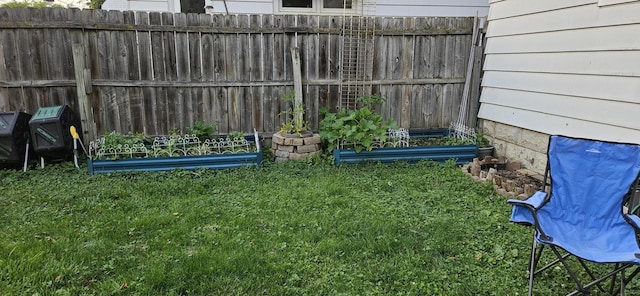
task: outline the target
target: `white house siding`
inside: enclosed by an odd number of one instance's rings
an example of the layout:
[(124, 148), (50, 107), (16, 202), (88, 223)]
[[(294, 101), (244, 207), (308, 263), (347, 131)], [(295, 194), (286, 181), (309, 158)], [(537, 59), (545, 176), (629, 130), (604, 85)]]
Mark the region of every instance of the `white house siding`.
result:
[[(180, 5), (179, 0), (170, 1), (162, 0), (147, 0), (143, 1), (129, 1), (129, 6), (128, 10), (141, 11), (172, 11), (172, 12), (176, 10), (176, 8), (179, 10)], [(175, 5), (177, 3), (177, 8)]]
[(207, 0), (207, 5), (213, 5), (213, 13), (219, 13), (240, 14), (272, 14), (274, 10), (273, 0), (226, 0), (226, 9), (225, 6), (224, 1), (215, 1)]
[[(449, 17), (486, 16), (489, 10), (489, 4), (488, 0), (382, 0), (374, 1), (376, 8), (376, 15), (383, 16), (430, 16)], [(272, 14), (278, 12), (277, 5), (280, 3), (275, 0), (227, 0), (225, 5), (225, 1), (217, 0), (206, 0), (204, 5), (209, 5), (213, 7), (213, 13), (246, 14)], [(177, 6), (170, 4), (170, 0), (107, 0), (102, 7), (104, 9), (117, 10), (133, 10), (162, 11), (166, 7), (170, 7), (166, 11), (179, 12), (179, 0), (176, 0)], [(289, 13), (296, 13), (293, 9)]]
[[(640, 143), (640, 48), (640, 0), (605, 6), (602, 0), (579, 0), (493, 0), (491, 4), (488, 19), (486, 54), (479, 117), (493, 125), (509, 126), (547, 134), (554, 134), (621, 142)], [(491, 131), (498, 142), (505, 136)], [(508, 154), (509, 146), (506, 142), (502, 150)]]
[(119, 11), (129, 10), (129, 1), (123, 0), (107, 0), (102, 4), (101, 8), (105, 10), (121, 10)]
[(428, 16), (455, 17), (478, 16), (483, 17), (487, 15), (489, 6), (488, 0), (450, 0), (446, 1), (438, 0), (376, 0), (376, 14), (380, 16)]
[(139, 11), (170, 12), (180, 12), (180, 0), (106, 0), (103, 4), (101, 8), (105, 10), (120, 10), (122, 11), (127, 10)]
[[(449, 16), (454, 17), (477, 16), (486, 16), (488, 12), (489, 6), (488, 0), (378, 0), (376, 1), (370, 0), (370, 2), (375, 2), (375, 9), (376, 15), (383, 16), (436, 16), (445, 17)], [(226, 0), (229, 13), (259, 13), (270, 14), (278, 10), (274, 8), (279, 2), (272, 0)], [(220, 13), (224, 12), (224, 1), (213, 1), (214, 11)]]

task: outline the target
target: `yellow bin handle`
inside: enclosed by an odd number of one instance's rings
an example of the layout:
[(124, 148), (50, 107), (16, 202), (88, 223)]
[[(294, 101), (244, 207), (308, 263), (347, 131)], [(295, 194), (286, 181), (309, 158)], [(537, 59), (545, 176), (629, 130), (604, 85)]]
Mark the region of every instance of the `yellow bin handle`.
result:
[(75, 139), (79, 139), (79, 134), (77, 132), (75, 127), (74, 126), (70, 126), (70, 132), (73, 138)]

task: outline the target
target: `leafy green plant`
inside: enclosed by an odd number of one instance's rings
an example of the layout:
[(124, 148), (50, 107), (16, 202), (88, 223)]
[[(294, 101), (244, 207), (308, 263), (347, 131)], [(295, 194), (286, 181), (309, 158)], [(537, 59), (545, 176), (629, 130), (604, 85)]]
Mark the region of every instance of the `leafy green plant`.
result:
[(201, 121), (195, 121), (191, 128), (187, 128), (187, 134), (195, 135), (197, 137), (202, 141), (209, 139), (213, 137), (217, 130), (217, 123), (215, 122), (208, 123)]
[(245, 141), (245, 137), (244, 133), (237, 131), (233, 131), (226, 137), (229, 142), (230, 146), (228, 148), (230, 152), (234, 153), (244, 151), (245, 149), (244, 145), (241, 144)]
[(326, 140), (330, 151), (340, 146), (340, 144), (345, 142), (353, 145), (353, 149), (357, 152), (364, 150), (372, 150), (375, 141), (385, 141), (387, 137), (387, 129), (392, 128), (397, 128), (394, 119), (384, 120), (381, 115), (374, 112), (367, 107), (363, 107), (356, 110), (351, 110), (343, 109), (336, 113), (329, 113), (325, 114), (324, 118), (320, 123), (320, 134), (322, 138)]
[(476, 130), (476, 136), (475, 141), (478, 146), (478, 147), (482, 148), (491, 146), (489, 140), (484, 136), (484, 132), (482, 130), (478, 130), (477, 132)]
[(470, 145), (474, 144), (474, 140), (470, 139), (460, 138), (455, 137), (450, 135), (451, 136), (440, 137), (424, 138), (410, 139), (410, 145), (415, 146), (453, 146), (466, 145)]
[(112, 131), (112, 132), (104, 136), (104, 141), (103, 145), (106, 147), (112, 147), (114, 148), (118, 146), (127, 146), (132, 147), (135, 145), (143, 144), (145, 139), (144, 134), (140, 133), (134, 133), (130, 132), (126, 134), (121, 133), (116, 131)]
[(50, 7), (60, 8), (65, 7), (59, 4), (53, 4), (49, 5), (47, 2), (43, 1), (15, 1), (6, 3), (0, 5), (1, 8), (43, 8)]
[(90, 0), (89, 3), (89, 7), (92, 9), (101, 9), (102, 6), (105, 1), (106, 0)]
[(382, 102), (384, 98), (377, 96), (360, 97), (359, 100), (365, 102), (364, 106), (356, 110), (341, 109), (336, 113), (332, 113), (326, 112), (323, 119), (320, 123), (320, 136), (327, 141), (329, 150), (330, 151), (338, 147), (342, 143), (347, 143), (353, 146), (353, 149), (357, 152), (364, 150), (373, 150), (373, 144), (377, 141), (385, 141), (387, 137), (387, 130), (390, 128), (396, 128), (398, 124), (392, 119), (384, 120), (383, 117), (372, 109), (373, 106)]
[(245, 135), (243, 132), (237, 131), (232, 131), (228, 136), (229, 139), (233, 141), (242, 141), (245, 139)]
[(309, 124), (304, 118), (305, 109), (303, 102), (295, 103), (295, 94), (293, 91), (288, 93), (283, 97), (283, 101), (287, 102), (291, 104), (291, 108), (287, 110), (280, 112), (279, 115), (286, 115), (286, 120), (281, 127), (280, 132), (290, 134), (294, 134), (302, 137), (303, 133), (310, 130)]
[(374, 110), (376, 106), (378, 106), (385, 102), (385, 98), (379, 95), (380, 94), (374, 94), (376, 95), (372, 95), (362, 96), (357, 98), (356, 101), (362, 104), (364, 107), (368, 107), (369, 109)]
[(163, 145), (154, 145), (152, 148), (152, 155), (158, 157), (172, 157), (183, 156), (179, 151), (179, 147), (177, 147), (178, 143), (178, 137), (174, 136), (170, 136), (166, 142), (163, 142)]
[(95, 159), (111, 159), (113, 160), (121, 158), (144, 157), (146, 156), (145, 149), (145, 145), (146, 137), (141, 133), (134, 133), (130, 132), (126, 134), (114, 131), (103, 136), (102, 142), (98, 141), (98, 145), (91, 144), (89, 149)]

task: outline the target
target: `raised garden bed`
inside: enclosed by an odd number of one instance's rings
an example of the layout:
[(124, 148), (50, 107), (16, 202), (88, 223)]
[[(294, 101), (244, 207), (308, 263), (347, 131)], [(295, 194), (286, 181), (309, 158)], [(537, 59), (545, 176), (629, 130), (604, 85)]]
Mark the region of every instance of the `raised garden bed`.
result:
[[(377, 145), (380, 146), (369, 151), (364, 150), (357, 153), (354, 149), (345, 148), (333, 150), (334, 162), (336, 165), (366, 162), (379, 162), (386, 163), (398, 161), (406, 161), (410, 163), (414, 163), (423, 160), (430, 160), (442, 162), (452, 159), (459, 165), (472, 161), (477, 153), (477, 146), (474, 144), (462, 144), (444, 145), (444, 141), (438, 141), (448, 136), (450, 132), (448, 129), (433, 129), (435, 130), (417, 131), (409, 131), (407, 136), (399, 135), (391, 135), (388, 143)], [(429, 141), (436, 145), (428, 145)]]
[(164, 171), (178, 169), (194, 170), (199, 168), (216, 169), (224, 169), (237, 168), (243, 166), (259, 166), (262, 161), (262, 153), (260, 149), (258, 134), (237, 138), (222, 137), (203, 141), (194, 136), (187, 135), (183, 136), (159, 137), (154, 138), (153, 142), (143, 141), (135, 143), (112, 145), (105, 145), (105, 137), (91, 142), (89, 151), (88, 168), (91, 175), (98, 173), (107, 173), (127, 171)]

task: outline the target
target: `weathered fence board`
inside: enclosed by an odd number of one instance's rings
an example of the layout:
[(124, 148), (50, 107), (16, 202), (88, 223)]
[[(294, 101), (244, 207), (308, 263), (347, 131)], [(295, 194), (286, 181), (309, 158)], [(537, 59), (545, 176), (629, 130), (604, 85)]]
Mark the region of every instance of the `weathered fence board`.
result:
[[(342, 16), (286, 15), (211, 15), (105, 11), (54, 8), (50, 9), (0, 9), (0, 91), (0, 111), (23, 111), (34, 113), (39, 107), (66, 104), (80, 113), (76, 76), (81, 69), (74, 69), (72, 43), (80, 44), (84, 50), (84, 73), (91, 78), (86, 86), (87, 101), (95, 121), (94, 135), (116, 130), (122, 132), (142, 132), (149, 135), (166, 134), (173, 130), (185, 130), (196, 121), (217, 122), (219, 132), (243, 131), (276, 132), (285, 119), (280, 114), (289, 106), (281, 98), (293, 89), (293, 75), (290, 48), (297, 46), (301, 53), (303, 92), (307, 121), (316, 129), (320, 121), (319, 110), (324, 107), (335, 112), (339, 103)], [(373, 93), (379, 93), (388, 99), (378, 110), (385, 116), (393, 118), (402, 126), (408, 128), (423, 128), (446, 127), (457, 118), (471, 44), (473, 22), (472, 18), (381, 18), (375, 18), (374, 60), (370, 84)]]

